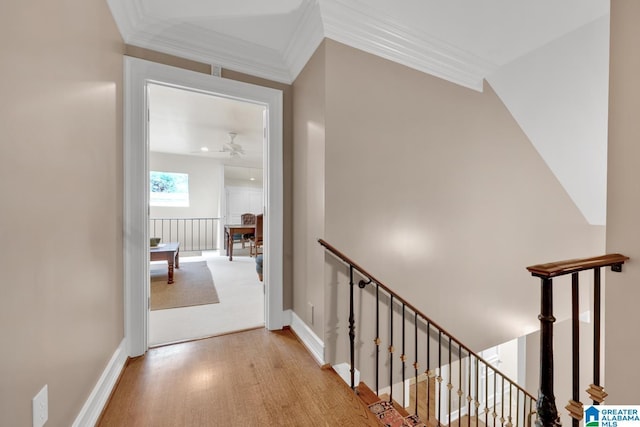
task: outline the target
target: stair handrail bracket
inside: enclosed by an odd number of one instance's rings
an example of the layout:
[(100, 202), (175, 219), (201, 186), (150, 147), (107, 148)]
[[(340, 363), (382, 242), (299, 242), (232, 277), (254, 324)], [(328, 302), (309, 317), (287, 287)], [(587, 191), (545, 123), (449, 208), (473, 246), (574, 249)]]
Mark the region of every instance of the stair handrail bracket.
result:
[[(375, 360), (375, 372), (369, 371), (372, 382), (375, 376), (375, 394), (381, 396), (386, 393), (380, 391), (379, 382), (380, 358), (384, 358), (382, 369), (388, 366), (388, 376), (382, 379), (389, 384), (387, 398), (390, 403), (394, 402), (394, 385), (410, 384), (409, 400), (405, 393), (409, 386), (403, 388), (401, 399), (407, 406), (412, 405), (414, 413), (411, 417), (418, 417), (427, 425), (453, 425), (452, 420), (467, 416), (465, 423), (477, 426), (483, 422), (487, 425), (501, 423), (503, 427), (531, 427), (531, 416), (535, 411), (536, 398), (452, 335), (350, 258), (323, 239), (317, 240), (329, 253), (348, 267), (349, 293), (349, 345), (351, 369), (351, 388), (357, 392), (358, 385), (354, 383), (355, 357), (354, 341), (355, 337), (354, 293), (356, 289), (370, 289), (375, 305), (375, 330), (371, 338)], [(401, 321), (396, 327), (398, 337), (394, 338), (394, 316)], [(382, 307), (389, 312), (383, 316), (380, 312)], [(356, 282), (355, 273), (363, 279)], [(419, 393), (418, 378), (423, 387)], [(419, 360), (426, 362), (426, 366), (420, 366)], [(388, 328), (386, 332), (379, 328)], [(381, 296), (386, 303), (381, 303)], [(426, 402), (426, 407), (421, 402)]]
[(583, 405), (579, 400), (579, 364), (579, 272), (592, 270), (594, 274), (594, 289), (593, 332), (594, 336), (593, 361), (593, 382), (587, 390), (595, 406), (602, 403), (607, 395), (600, 383), (601, 321), (601, 268), (610, 267), (613, 272), (622, 272), (622, 266), (630, 257), (616, 253), (594, 257), (574, 259), (530, 266), (526, 268), (533, 276), (541, 278), (541, 308), (539, 317), (540, 323), (540, 385), (536, 411), (538, 416), (535, 424), (539, 427), (557, 427), (561, 425), (555, 401), (554, 386), (553, 325), (556, 319), (553, 315), (553, 278), (571, 274), (572, 280), (572, 398), (566, 407), (572, 420), (573, 427), (578, 427), (581, 419)]

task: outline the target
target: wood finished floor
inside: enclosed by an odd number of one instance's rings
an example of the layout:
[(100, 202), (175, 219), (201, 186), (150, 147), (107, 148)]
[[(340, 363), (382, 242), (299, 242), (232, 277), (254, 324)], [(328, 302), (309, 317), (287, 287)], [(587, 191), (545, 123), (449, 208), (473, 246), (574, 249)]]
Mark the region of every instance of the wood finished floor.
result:
[(97, 426), (151, 426), (155, 427), (212, 426), (380, 426), (375, 417), (333, 370), (320, 368), (290, 330), (271, 332), (260, 329), (152, 349), (144, 356), (130, 360)]

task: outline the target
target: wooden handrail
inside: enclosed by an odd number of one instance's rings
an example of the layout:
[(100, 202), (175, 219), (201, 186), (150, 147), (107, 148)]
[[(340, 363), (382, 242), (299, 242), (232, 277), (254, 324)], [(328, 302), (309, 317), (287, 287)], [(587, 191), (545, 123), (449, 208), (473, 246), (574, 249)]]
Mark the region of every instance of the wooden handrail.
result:
[(391, 295), (397, 300), (415, 313), (416, 313), (430, 324), (452, 340), (457, 345), (486, 366), (490, 366), (492, 370), (495, 374), (499, 375), (512, 385), (521, 391), (525, 395), (530, 398), (535, 402), (536, 398), (502, 372), (496, 368), (443, 328), (403, 298), (399, 296), (387, 286), (368, 272), (354, 261), (329, 243), (322, 239), (318, 239), (319, 244), (326, 248), (331, 253), (356, 270), (364, 277), (375, 283)]
[(575, 259), (535, 265), (526, 268), (533, 275), (539, 277), (555, 277), (595, 268), (608, 266), (617, 267), (621, 265), (630, 258), (620, 254), (609, 254), (596, 257)]
[(556, 405), (554, 391), (553, 323), (557, 320), (553, 315), (553, 278), (569, 274), (572, 276), (572, 398), (566, 408), (572, 418), (572, 427), (579, 427), (583, 405), (580, 401), (580, 366), (579, 272), (592, 269), (594, 273), (593, 285), (594, 289), (593, 328), (594, 332), (593, 365), (594, 378), (593, 383), (587, 391), (592, 399), (594, 405), (603, 403), (605, 394), (600, 382), (600, 376), (601, 296), (601, 268), (610, 266), (613, 271), (622, 272), (622, 265), (630, 258), (618, 253), (588, 258), (574, 259), (531, 266), (526, 268), (532, 275), (541, 278), (541, 311), (538, 317), (540, 321), (540, 385), (537, 406), (538, 420), (535, 425), (542, 427), (561, 427)]

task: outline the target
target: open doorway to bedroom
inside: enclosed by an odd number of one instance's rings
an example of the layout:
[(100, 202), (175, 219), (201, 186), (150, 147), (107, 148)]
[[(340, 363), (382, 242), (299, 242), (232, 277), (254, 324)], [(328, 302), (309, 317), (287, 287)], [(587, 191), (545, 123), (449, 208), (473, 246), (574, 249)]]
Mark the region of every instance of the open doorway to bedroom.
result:
[(252, 236), (248, 233), (232, 237), (233, 261), (227, 256), (224, 225), (240, 223), (240, 214), (263, 215), (264, 200), (263, 167), (265, 135), (265, 106), (253, 103), (150, 82), (147, 86), (148, 111), (149, 169), (149, 234), (151, 243), (149, 325), (149, 347), (265, 326), (264, 286), (256, 271), (256, 256), (251, 252)]

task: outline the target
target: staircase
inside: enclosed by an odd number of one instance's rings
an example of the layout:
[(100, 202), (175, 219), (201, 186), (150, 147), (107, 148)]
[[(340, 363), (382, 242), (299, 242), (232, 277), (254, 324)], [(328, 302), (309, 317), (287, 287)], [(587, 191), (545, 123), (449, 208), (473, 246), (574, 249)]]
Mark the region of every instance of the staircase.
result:
[[(550, 294), (552, 277), (573, 273), (574, 305), (577, 301), (577, 275), (580, 271), (594, 269), (597, 304), (594, 315), (596, 319), (594, 331), (598, 348), (594, 349), (594, 354), (599, 352), (599, 317), (600, 267), (611, 266), (614, 271), (619, 271), (627, 257), (617, 254), (594, 258), (533, 266), (528, 268), (533, 275), (542, 278), (541, 331), (541, 385), (538, 399), (429, 318), (352, 260), (321, 238), (318, 242), (341, 263), (347, 266), (349, 281), (349, 360), (350, 386), (385, 426), (471, 426), (531, 427), (535, 418), (536, 427), (560, 426), (553, 393), (553, 376), (552, 325), (554, 321)], [(574, 427), (582, 415), (582, 404), (578, 402), (577, 391), (567, 408), (574, 419)], [(594, 381), (589, 390), (606, 394), (599, 383), (599, 363), (594, 368)], [(578, 357), (574, 338), (574, 391)], [(364, 381), (355, 385), (356, 371)], [(578, 309), (574, 307), (574, 322), (578, 322)], [(358, 329), (356, 330), (356, 305), (358, 309)]]
[(391, 401), (384, 395), (379, 396), (362, 382), (357, 386), (356, 391), (362, 401), (366, 404), (370, 411), (374, 413), (382, 425), (393, 427), (404, 427), (408, 426), (415, 427), (427, 427), (414, 412), (413, 416), (404, 408), (396, 402)]

